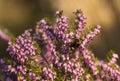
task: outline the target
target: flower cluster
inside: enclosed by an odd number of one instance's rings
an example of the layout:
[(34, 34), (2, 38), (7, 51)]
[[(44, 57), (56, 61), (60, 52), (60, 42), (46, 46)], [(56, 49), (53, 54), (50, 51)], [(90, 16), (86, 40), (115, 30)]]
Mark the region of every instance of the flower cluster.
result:
[(114, 64), (116, 64), (118, 58), (119, 58), (117, 54), (114, 53), (112, 56), (112, 57), (109, 62), (109, 65)]
[(83, 31), (84, 28), (86, 24), (86, 17), (83, 13), (82, 11), (75, 10), (74, 12), (77, 16), (75, 20), (75, 24), (77, 25), (76, 34), (76, 38), (79, 39), (82, 31)]
[(79, 62), (75, 62), (77, 61), (74, 59), (71, 60), (73, 61), (68, 61), (68, 62), (63, 64), (64, 69), (65, 67), (65, 72), (70, 73), (72, 74), (71, 79), (72, 77), (72, 81), (75, 80), (73, 81), (80, 80), (81, 77), (84, 72), (84, 70), (81, 66)]
[(32, 30), (26, 30), (23, 34), (16, 39), (15, 43), (10, 42), (8, 43), (8, 47), (7, 51), (9, 51), (9, 53), (12, 59), (14, 59), (14, 61), (16, 61), (20, 63), (24, 63), (28, 58), (30, 56), (35, 55), (35, 52), (36, 48), (34, 47), (34, 43), (31, 36), (30, 31)]
[(4, 59), (0, 59), (0, 64), (2, 68), (2, 72), (3, 72), (5, 77), (4, 81), (120, 81), (120, 68), (118, 64), (117, 63), (117, 59), (119, 59), (119, 57), (116, 53), (112, 53), (111, 58), (108, 59), (108, 61), (100, 60), (96, 57), (94, 55), (87, 47), (88, 43), (98, 34), (100, 33), (101, 26), (99, 25), (96, 26), (86, 34), (86, 33), (83, 32), (87, 29), (84, 29), (86, 25), (86, 17), (81, 10), (75, 10), (75, 12), (74, 12), (76, 16), (74, 24), (76, 28), (75, 31), (69, 30), (69, 26), (67, 20), (69, 19), (65, 16), (62, 15), (63, 11), (57, 11), (56, 14), (56, 20), (55, 24), (51, 24), (45, 19), (40, 20), (37, 24), (35, 29), (26, 30), (24, 33), (14, 40), (11, 40), (10, 37), (2, 34), (0, 30), (0, 37), (7, 39), (4, 37), (9, 37), (8, 47), (7, 50), (9, 53), (10, 58)]
[(90, 40), (94, 38), (99, 32), (100, 34), (100, 30), (101, 26), (97, 25), (94, 29), (94, 30), (89, 33), (84, 37), (81, 39), (83, 40), (81, 44), (81, 47), (84, 48), (86, 44), (87, 45), (88, 44)]
[(68, 31), (67, 31), (69, 27), (67, 21), (67, 17), (66, 16), (62, 16), (63, 11), (57, 11), (56, 13), (57, 19), (56, 17), (56, 22), (54, 30), (55, 34), (58, 35), (58, 39), (62, 40), (63, 42), (62, 48), (62, 52), (65, 53), (68, 51), (69, 51), (69, 45), (72, 41), (72, 39), (74, 35), (74, 33), (72, 32), (68, 33)]
[(40, 80), (40, 76), (38, 76), (30, 70), (28, 73), (28, 77), (29, 76), (31, 80), (37, 81)]
[(81, 51), (83, 55), (83, 57), (85, 64), (89, 65), (88, 66), (92, 71), (93, 75), (97, 75), (98, 71), (95, 63), (92, 58), (93, 58), (90, 54), (90, 52), (88, 50), (84, 49)]
[(56, 16), (58, 16), (58, 18), (56, 20), (56, 27), (54, 32), (56, 33), (61, 40), (63, 40), (63, 42), (67, 43), (66, 38), (67, 40), (68, 36), (66, 36), (66, 34), (68, 26), (67, 21), (67, 17), (65, 16), (61, 16), (61, 15), (63, 11), (58, 11), (56, 12)]
[(110, 80), (120, 81), (120, 71), (119, 71), (116, 69), (114, 69), (107, 64), (103, 63), (101, 65), (102, 67), (104, 72), (102, 73), (104, 74), (101, 74), (101, 77), (106, 79), (105, 80), (109, 81)]
[(56, 77), (52, 70), (49, 68), (44, 67), (43, 70), (43, 78), (45, 78), (41, 80), (44, 81), (52, 79), (51, 80), (53, 81)]

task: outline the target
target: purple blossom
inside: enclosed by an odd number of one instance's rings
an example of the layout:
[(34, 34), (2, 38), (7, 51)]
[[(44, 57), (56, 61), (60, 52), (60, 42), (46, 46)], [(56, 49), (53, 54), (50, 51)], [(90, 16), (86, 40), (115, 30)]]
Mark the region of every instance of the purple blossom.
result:
[[(119, 81), (120, 79), (120, 71), (119, 71), (116, 69), (111, 68), (110, 66), (102, 62), (102, 64), (101, 65), (103, 69), (106, 74), (106, 75), (102, 77), (105, 77), (107, 79), (113, 79), (117, 81)], [(108, 76), (109, 76), (109, 77), (108, 78)], [(109, 78), (110, 77), (112, 78)]]
[(45, 45), (46, 46), (42, 48), (44, 48), (42, 52), (42, 54), (45, 58), (42, 59), (46, 61), (47, 61), (48, 64), (50, 64), (53, 60), (55, 64), (58, 62), (58, 58), (57, 54), (58, 56), (58, 51), (56, 49), (56, 45), (54, 44), (58, 43), (58, 42), (55, 36), (54, 37), (54, 33), (53, 31), (52, 33), (53, 29), (51, 25), (50, 27), (44, 19), (40, 21), (40, 25), (42, 28), (42, 30), (39, 26), (39, 29), (36, 30), (40, 32), (35, 32), (38, 33), (41, 38), (44, 42), (43, 42)]
[(96, 64), (95, 66), (95, 62), (91, 59), (93, 58), (90, 53), (87, 49), (83, 49), (82, 51), (81, 49), (81, 54), (82, 52), (84, 62), (87, 64), (92, 71), (93, 75), (97, 75), (98, 74), (98, 70)]
[(41, 79), (41, 78), (42, 77), (38, 76), (30, 70), (28, 73), (28, 75), (31, 79), (32, 80), (37, 81)]
[[(46, 39), (44, 35), (46, 34), (46, 36), (47, 36), (52, 40), (54, 40), (54, 42), (58, 42), (55, 36), (53, 31), (53, 27), (48, 25), (46, 21), (43, 19), (39, 22), (41, 24), (39, 25), (43, 28), (42, 29), (39, 27), (37, 28), (40, 28), (36, 30), (36, 33), (41, 34), (39, 33), (43, 33), (43, 40)], [(38, 31), (38, 32), (37, 33), (37, 31)]]
[(8, 45), (7, 51), (9, 51), (9, 53), (12, 59), (17, 62), (22, 63), (24, 63), (27, 59), (28, 61), (28, 57), (31, 56), (35, 55), (36, 48), (34, 47), (34, 43), (32, 39), (31, 34), (30, 35), (31, 30), (26, 30), (22, 35), (17, 38), (16, 37), (15, 43), (9, 42)]
[(112, 56), (112, 57), (109, 62), (108, 65), (114, 64), (115, 65), (117, 61), (118, 57), (119, 58), (117, 54), (114, 53)]
[(18, 74), (21, 73), (24, 75), (25, 75), (27, 71), (26, 66), (22, 65), (17, 65), (16, 68)]
[(82, 31), (83, 31), (84, 28), (86, 24), (86, 16), (83, 14), (84, 13), (78, 10), (75, 10), (74, 12), (76, 15), (77, 16), (75, 20), (75, 24), (77, 25), (76, 34), (76, 38), (79, 39)]
[(0, 29), (0, 38), (8, 42), (10, 41), (10, 38), (7, 34), (7, 30), (6, 29), (4, 30)]
[(56, 77), (52, 70), (49, 68), (44, 67), (43, 70), (43, 74), (45, 78), (42, 80), (50, 80), (51, 79), (53, 81), (54, 81), (54, 80)]
[[(69, 31), (68, 29), (69, 27), (67, 21), (68, 18), (66, 16), (62, 16), (63, 11), (57, 11), (56, 14), (56, 21), (54, 25), (47, 24), (49, 23), (44, 19), (40, 20), (37, 25), (35, 29), (35, 33), (34, 30), (32, 34), (31, 30), (27, 30), (14, 41), (9, 41), (8, 46), (7, 52), (8, 50), (10, 56), (9, 60), (13, 62), (12, 63), (8, 61), (8, 63), (6, 62), (2, 59), (0, 59), (0, 65), (1, 65), (3, 69), (2, 70), (5, 75), (6, 81), (28, 81), (26, 80), (35, 81), (58, 81), (56, 80), (65, 81), (81, 81), (79, 80), (88, 81), (99, 81), (103, 80), (108, 81), (114, 80), (115, 81), (120, 81), (120, 68), (118, 64), (117, 63), (118, 55), (114, 53), (108, 63), (105, 61), (97, 59), (94, 55), (86, 46), (100, 31), (101, 26), (97, 25), (93, 30), (89, 32), (86, 36), (82, 37), (81, 33), (86, 25), (86, 17), (81, 11), (77, 10), (74, 12), (76, 15), (75, 24), (77, 28), (74, 34), (73, 32), (75, 31)], [(35, 47), (35, 46), (37, 42), (38, 46)], [(0, 37), (4, 37), (5, 36), (0, 35)], [(82, 40), (79, 39), (82, 38)], [(1, 30), (0, 33), (1, 34)]]
[(65, 72), (69, 72), (73, 75), (71, 76), (72, 80), (75, 79), (76, 80), (80, 80), (80, 79), (84, 72), (84, 69), (82, 68), (80, 63), (79, 62), (75, 62), (77, 61), (73, 59), (70, 61), (70, 60), (66, 63), (63, 64), (63, 66), (65, 70)]
[[(71, 42), (71, 38), (69, 37), (73, 36), (72, 33), (73, 35), (72, 31), (69, 35), (67, 32), (68, 27), (69, 27), (67, 23), (67, 17), (65, 16), (61, 16), (57, 18), (56, 21), (55, 29), (54, 30), (55, 34), (57, 34), (59, 39), (61, 39), (66, 45), (66, 43), (70, 43)], [(55, 14), (59, 16), (59, 15), (63, 13), (60, 13), (60, 11), (55, 12), (58, 14)]]
[(16, 74), (17, 72), (17, 71), (13, 66), (9, 65), (5, 65), (3, 70), (2, 71), (7, 75), (9, 75), (13, 73)]
[(93, 39), (99, 32), (100, 34), (100, 30), (101, 26), (97, 25), (92, 32), (91, 30), (90, 33), (88, 33), (85, 37), (81, 38), (83, 39), (81, 45), (82, 49), (83, 48), (88, 44), (88, 42), (92, 41), (90, 40)]

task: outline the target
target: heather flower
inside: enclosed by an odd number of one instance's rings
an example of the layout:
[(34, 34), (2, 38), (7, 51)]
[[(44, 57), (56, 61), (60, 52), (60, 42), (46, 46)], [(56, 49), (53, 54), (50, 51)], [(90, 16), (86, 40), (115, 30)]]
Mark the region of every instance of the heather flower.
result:
[(71, 79), (72, 77), (72, 81), (76, 80), (80, 80), (81, 77), (84, 72), (84, 70), (81, 66), (79, 62), (75, 62), (77, 61), (73, 59), (70, 61), (70, 60), (66, 63), (63, 64), (63, 66), (65, 70), (65, 72), (67, 72), (68, 74), (68, 72), (72, 74)]
[(92, 71), (93, 75), (97, 75), (98, 74), (98, 70), (96, 65), (95, 64), (95, 63), (92, 58), (93, 58), (90, 54), (90, 53), (87, 49), (83, 49), (82, 51), (81, 49), (82, 56), (83, 54), (83, 59), (84, 61)]
[(7, 30), (6, 29), (4, 30), (0, 29), (0, 38), (8, 42), (9, 40), (10, 42), (10, 38), (7, 34)]
[[(118, 55), (114, 52), (110, 57), (109, 61), (100, 60), (96, 57), (93, 55), (95, 54), (86, 47), (91, 40), (98, 34), (100, 33), (101, 26), (98, 25), (92, 30), (84, 36), (84, 29), (86, 25), (86, 17), (81, 10), (77, 10), (74, 12), (76, 16), (74, 25), (76, 25), (76, 29), (75, 31), (69, 30), (68, 21), (67, 23), (68, 18), (66, 16), (62, 16), (63, 11), (57, 11), (55, 15), (56, 16), (56, 20), (55, 24), (51, 24), (45, 19), (40, 20), (37, 24), (35, 31), (31, 29), (26, 31), (15, 40), (11, 40), (9, 41), (7, 51), (8, 51), (10, 56), (9, 60), (5, 61), (2, 59), (0, 59), (0, 65), (3, 67), (2, 72), (4, 73), (6, 81), (109, 81), (113, 80), (116, 81), (120, 81), (120, 69), (118, 64), (117, 63)], [(0, 33), (1, 34), (1, 30)]]
[(16, 69), (10, 65), (5, 65), (3, 71), (6, 75), (12, 74), (13, 73), (17, 73)]
[(99, 33), (100, 33), (100, 30), (101, 26), (97, 25), (92, 32), (91, 30), (90, 33), (89, 33), (84, 37), (82, 39), (81, 47), (84, 48), (91, 40), (92, 39)]
[[(113, 69), (108, 65), (107, 64), (103, 63), (101, 65), (105, 73), (107, 74), (103, 77), (107, 79), (114, 79), (114, 80), (119, 81), (120, 80), (120, 71), (117, 70), (115, 69)], [(108, 76), (110, 76), (108, 77)], [(109, 77), (111, 77), (109, 78)]]
[(68, 29), (69, 27), (67, 23), (67, 17), (66, 16), (62, 16), (62, 11), (57, 11), (56, 13), (57, 19), (56, 17), (56, 22), (54, 30), (54, 33), (59, 37), (57, 38), (61, 41), (62, 39), (63, 43), (62, 48), (62, 53), (64, 53), (68, 52), (70, 48), (69, 47), (69, 46), (72, 41), (73, 36), (74, 38), (74, 33), (72, 32), (68, 33)]
[(48, 58), (46, 60), (49, 65), (51, 59), (51, 62), (53, 59), (55, 63), (57, 63), (58, 57), (57, 58), (58, 50), (57, 52), (56, 47), (54, 43), (55, 42), (57, 42), (57, 40), (55, 36), (53, 35), (54, 33), (52, 31), (52, 26), (49, 26), (45, 20), (41, 20), (40, 23), (41, 28), (42, 26), (41, 32), (38, 33), (41, 33), (41, 39), (44, 41), (45, 45), (45, 49), (43, 50), (43, 54), (42, 55), (46, 58)]
[(32, 39), (31, 34), (30, 35), (31, 30), (26, 30), (22, 35), (17, 38), (16, 37), (15, 43), (12, 43), (11, 40), (8, 44), (7, 52), (8, 50), (11, 57), (14, 61), (20, 63), (24, 63), (27, 59), (28, 61), (28, 57), (35, 55), (36, 48), (34, 47), (34, 43)]
[(40, 80), (40, 78), (42, 77), (38, 76), (30, 70), (28, 73), (28, 75), (31, 79), (32, 80), (36, 81)]
[(65, 44), (71, 42), (70, 36), (71, 35), (67, 34), (67, 28), (69, 27), (67, 23), (67, 17), (65, 16), (59, 16), (63, 13), (61, 12), (60, 14), (60, 10), (59, 12), (58, 10), (56, 15), (59, 17), (56, 19), (55, 31), (54, 29), (55, 34), (57, 34), (60, 40), (61, 39)]
[(79, 10), (75, 10), (74, 12), (76, 15), (77, 16), (75, 20), (75, 23), (77, 27), (76, 32), (76, 38), (79, 39), (82, 31), (83, 31), (84, 28), (86, 24), (86, 17), (83, 13), (83, 12)]
[(22, 73), (24, 76), (26, 74), (27, 70), (25, 66), (23, 65), (17, 65), (16, 67), (17, 73)]
[(109, 62), (108, 64), (111, 65), (112, 64), (116, 64), (118, 58), (119, 58), (117, 54), (114, 53), (112, 56), (112, 57)]
[(52, 70), (49, 68), (44, 67), (43, 69), (43, 73), (44, 79), (41, 80), (50, 80), (51, 79), (53, 81), (54, 81), (54, 80), (56, 77)]
[(37, 39), (42, 40), (46, 40), (46, 38), (44, 34), (46, 34), (46, 36), (48, 36), (51, 40), (55, 40), (53, 41), (57, 43), (58, 42), (56, 36), (55, 38), (55, 34), (53, 32), (53, 27), (49, 25), (48, 24), (45, 20), (46, 19), (43, 19), (39, 21), (38, 24), (35, 29), (35, 33), (34, 38)]

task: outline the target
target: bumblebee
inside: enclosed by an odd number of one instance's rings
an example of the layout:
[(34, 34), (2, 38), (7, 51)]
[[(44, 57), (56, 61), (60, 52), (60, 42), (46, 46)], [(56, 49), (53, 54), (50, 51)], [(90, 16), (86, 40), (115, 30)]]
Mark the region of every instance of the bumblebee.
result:
[(71, 44), (71, 48), (74, 52), (75, 49), (79, 47), (80, 43), (81, 42), (77, 39)]

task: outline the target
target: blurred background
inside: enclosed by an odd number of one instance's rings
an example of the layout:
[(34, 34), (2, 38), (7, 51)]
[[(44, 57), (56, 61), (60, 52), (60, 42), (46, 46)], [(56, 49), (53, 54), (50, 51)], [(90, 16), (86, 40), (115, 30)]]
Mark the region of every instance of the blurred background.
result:
[[(71, 19), (73, 19), (73, 13), (72, 13), (74, 9), (81, 9), (87, 17), (87, 26), (91, 25), (91, 24), (95, 25), (98, 24), (102, 26), (102, 29), (101, 34), (96, 37), (93, 42), (90, 43), (90, 48), (95, 54), (97, 56), (101, 59), (103, 59), (109, 51), (109, 50), (113, 49), (114, 51), (120, 55), (120, 42), (119, 44), (120, 38), (120, 1), (118, 0), (53, 0), (55, 1), (51, 0), (0, 0), (0, 26), (4, 26), (3, 27), (8, 29), (11, 32), (17, 36), (24, 32), (25, 29), (31, 28), (35, 27), (37, 21), (38, 21), (42, 18), (47, 17), (52, 20), (54, 20), (54, 14), (56, 10), (64, 10), (64, 15), (65, 15)], [(5, 51), (7, 44), (7, 43), (2, 40), (0, 40), (0, 57), (2, 57), (6, 54)]]

